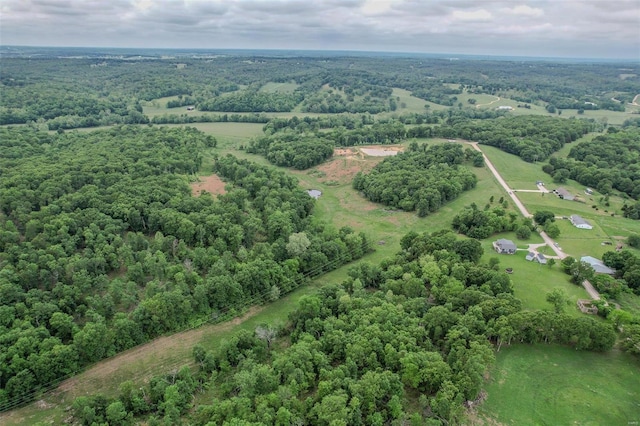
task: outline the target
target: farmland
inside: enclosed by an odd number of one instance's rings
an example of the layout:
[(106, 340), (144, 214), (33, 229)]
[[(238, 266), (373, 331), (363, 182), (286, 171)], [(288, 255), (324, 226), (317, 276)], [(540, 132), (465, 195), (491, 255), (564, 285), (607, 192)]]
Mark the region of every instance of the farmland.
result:
[[(353, 398), (344, 409), (352, 417), (378, 406), (364, 422), (428, 417), (431, 409), (452, 422), (467, 423), (461, 401), (477, 397), (485, 370), (491, 370), (487, 401), (475, 414), (489, 423), (536, 424), (550, 421), (616, 423), (635, 410), (636, 360), (614, 348), (616, 335), (609, 319), (588, 317), (576, 310), (576, 300), (588, 297), (584, 289), (572, 283), (560, 265), (542, 265), (524, 260), (530, 244), (543, 244), (537, 232), (518, 240), (516, 228), (526, 226), (504, 190), (471, 149), (454, 160), (477, 177), (476, 187), (461, 192), (455, 179), (437, 185), (458, 197), (435, 207), (425, 216), (372, 202), (354, 188), (354, 178), (391, 165), (375, 151), (416, 152), (440, 144), (456, 146), (446, 132), (516, 123), (538, 138), (537, 127), (547, 126), (554, 131), (579, 124), (565, 136), (572, 141), (549, 156), (565, 158), (570, 147), (608, 131), (616, 133), (637, 108), (630, 106), (624, 111), (559, 109), (561, 114), (547, 112), (549, 94), (558, 105), (579, 106), (594, 89), (568, 73), (598, 81), (600, 93), (622, 93), (634, 80), (611, 79), (609, 65), (563, 64), (561, 73), (550, 66), (543, 86), (529, 67), (516, 63), (429, 61), (428, 67), (414, 58), (277, 58), (186, 58), (168, 68), (164, 60), (136, 62), (138, 80), (120, 60), (98, 70), (85, 57), (74, 68), (64, 61), (3, 62), (9, 76), (27, 76), (14, 86), (3, 83), (0, 191), (0, 288), (3, 294), (0, 404), (37, 398), (38, 402), (0, 415), (2, 424), (60, 423), (72, 415), (78, 421), (100, 402), (91, 395), (118, 396), (121, 383), (129, 379), (140, 389), (186, 365), (199, 375), (178, 412), (167, 409), (173, 390), (155, 392), (159, 400), (136, 413), (136, 422), (192, 420), (217, 422), (213, 412), (238, 397), (255, 398), (257, 389), (240, 382), (284, 366), (282, 358), (290, 350), (313, 350), (323, 377), (306, 372), (305, 386), (287, 370), (251, 404), (268, 395), (274, 417), (283, 407), (313, 423), (334, 413), (326, 408), (344, 400), (345, 391), (370, 387), (361, 379), (389, 385), (377, 402), (366, 405)], [(585, 186), (569, 179), (561, 185), (582, 199), (565, 201), (550, 193), (515, 192), (530, 212), (552, 210), (561, 233), (556, 242), (571, 256), (600, 256), (640, 230), (640, 221), (621, 217), (630, 196), (619, 193), (585, 195)], [(544, 162), (529, 162), (483, 143), (480, 147), (513, 190), (537, 190), (535, 182), (541, 179), (550, 190), (558, 186), (542, 169)], [(517, 225), (480, 241), (452, 234), (451, 219), (464, 208), (495, 211)], [(537, 314), (571, 329), (574, 335), (533, 330), (566, 346), (503, 344), (509, 327)], [(323, 142), (328, 154), (309, 166), (273, 167), (275, 157), (288, 165), (302, 147), (314, 153), (313, 141)], [(252, 348), (238, 363), (220, 352), (240, 334)], [(447, 380), (422, 382), (411, 366), (431, 362)], [(280, 151), (269, 157), (247, 149), (256, 138), (271, 137)], [(625, 292), (615, 301), (638, 322), (639, 296)], [(495, 254), (491, 243), (499, 237), (514, 240), (519, 250), (512, 256)], [(586, 389), (598, 397), (592, 407), (580, 403), (587, 396), (573, 377), (584, 376), (590, 363), (592, 375)], [(518, 85), (515, 77), (530, 81), (532, 103), (525, 109), (521, 91), (500, 88)], [(579, 230), (563, 218), (578, 213), (593, 224), (593, 230)], [(54, 90), (47, 92), (36, 77), (46, 73), (60, 77)], [(531, 155), (519, 134), (506, 133), (519, 154)], [(547, 295), (558, 288), (567, 296), (567, 306), (547, 302)], [(343, 325), (360, 324), (359, 336), (373, 336), (361, 344)], [(69, 377), (55, 392), (41, 392), (62, 376)], [(561, 402), (541, 405), (541, 388)], [(530, 399), (510, 401), (520, 384)], [(420, 164), (430, 171), (449, 166), (444, 162)], [(50, 115), (33, 115), (62, 99)], [(43, 105), (39, 109), (20, 100), (31, 96)], [(312, 189), (322, 192), (315, 202), (303, 192)], [(212, 353), (194, 359), (193, 346)], [(84, 411), (71, 407), (78, 396), (87, 407)], [(431, 308), (450, 322), (437, 325)], [(263, 342), (256, 332), (278, 332)], [(552, 364), (564, 373), (544, 376)], [(606, 377), (616, 377), (616, 385), (606, 390)], [(62, 84), (65, 75), (74, 75), (74, 85)], [(594, 121), (563, 121), (573, 115)], [(551, 247), (538, 247), (539, 252), (552, 256)], [(391, 200), (400, 188), (386, 188)], [(540, 339), (523, 333), (520, 339)], [(286, 400), (297, 406), (277, 406)], [(572, 94), (561, 92), (570, 83)]]

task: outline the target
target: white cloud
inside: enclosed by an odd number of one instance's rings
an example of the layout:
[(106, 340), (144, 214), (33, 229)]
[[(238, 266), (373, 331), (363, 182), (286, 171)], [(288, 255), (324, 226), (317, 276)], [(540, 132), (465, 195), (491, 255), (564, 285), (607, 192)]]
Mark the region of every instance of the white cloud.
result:
[(452, 13), (452, 19), (459, 21), (471, 22), (484, 21), (490, 21), (492, 18), (492, 14), (484, 9), (480, 9), (478, 10), (469, 11), (461, 10), (454, 10)]
[[(548, 57), (569, 52), (576, 56), (623, 56), (640, 61), (640, 0), (518, 0), (511, 2), (502, 0), (314, 0), (0, 0), (2, 19), (0, 34), (2, 44), (113, 46), (130, 47), (269, 48), (389, 50), (479, 54), (540, 54)], [(495, 36), (501, 36), (498, 44)]]
[(539, 8), (535, 8), (527, 5), (519, 5), (512, 8), (504, 8), (503, 11), (508, 14), (512, 15), (532, 17), (540, 17), (544, 15), (544, 10)]

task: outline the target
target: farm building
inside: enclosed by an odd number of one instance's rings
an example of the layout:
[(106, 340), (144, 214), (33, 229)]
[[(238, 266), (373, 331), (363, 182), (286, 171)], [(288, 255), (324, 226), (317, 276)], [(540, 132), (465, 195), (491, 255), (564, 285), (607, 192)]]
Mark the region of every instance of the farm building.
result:
[(509, 106), (500, 106), (495, 109), (500, 110), (504, 110), (509, 111), (513, 110), (513, 107)]
[(565, 189), (561, 187), (557, 188), (554, 192), (562, 199), (571, 201), (574, 200), (575, 196)]
[(525, 259), (528, 261), (532, 261), (534, 258), (535, 260), (536, 254), (533, 252), (529, 251), (526, 256)]
[(590, 188), (585, 188), (585, 191), (584, 191), (586, 195), (593, 195), (593, 190)]
[(593, 226), (586, 220), (580, 216), (578, 215), (571, 215), (570, 218), (571, 223), (576, 227), (580, 229), (589, 229), (589, 230), (593, 229)]
[(584, 256), (580, 258), (580, 261), (589, 264), (593, 269), (595, 273), (613, 275), (616, 271), (612, 269), (603, 264), (604, 263), (600, 260), (591, 256)]
[(517, 248), (513, 241), (505, 239), (499, 239), (493, 243), (493, 246), (497, 253), (504, 254), (513, 254), (516, 252)]

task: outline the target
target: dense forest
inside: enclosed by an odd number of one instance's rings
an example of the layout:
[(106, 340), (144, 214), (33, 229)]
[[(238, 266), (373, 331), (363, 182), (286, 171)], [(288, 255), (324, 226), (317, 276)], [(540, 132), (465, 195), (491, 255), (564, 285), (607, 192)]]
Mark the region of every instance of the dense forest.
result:
[(353, 179), (353, 187), (363, 193), (371, 201), (381, 203), (393, 208), (399, 208), (406, 211), (412, 211), (416, 210), (418, 215), (422, 217), (438, 210), (442, 205), (456, 198), (464, 191), (474, 188), (478, 178), (467, 168), (461, 165), (465, 157), (464, 151), (460, 145), (437, 145), (433, 146), (413, 144), (408, 151), (395, 156), (386, 158), (380, 163), (368, 174), (358, 173)]
[[(3, 71), (0, 80), (0, 124), (40, 123), (51, 130), (116, 124), (143, 123), (150, 119), (142, 114), (141, 103), (171, 96), (182, 96), (171, 103), (171, 107), (194, 105), (201, 111), (249, 112), (290, 111), (299, 106), (300, 111), (320, 113), (375, 113), (396, 111), (400, 106), (393, 92), (394, 88), (406, 89), (416, 97), (446, 106), (460, 105), (457, 96), (463, 92), (504, 96), (520, 102), (541, 104), (551, 112), (567, 108), (624, 110), (624, 105), (640, 92), (638, 64), (624, 64), (628, 78), (620, 79), (620, 64), (598, 64), (491, 61), (451, 61), (444, 59), (420, 57), (398, 57), (391, 61), (383, 57), (317, 57), (235, 56), (221, 55), (201, 57), (173, 51), (167, 58), (105, 54), (89, 54), (85, 51), (71, 56), (42, 53), (37, 56), (15, 52), (3, 57)], [(289, 83), (295, 88), (289, 92), (271, 92), (260, 90), (268, 82)]]
[(247, 152), (264, 155), (271, 163), (279, 166), (292, 167), (303, 170), (323, 162), (333, 155), (334, 144), (330, 138), (321, 135), (313, 136), (290, 132), (279, 132), (273, 135), (261, 137), (251, 140), (246, 148)]
[[(575, 180), (604, 194), (610, 194), (615, 189), (628, 195), (636, 200), (640, 199), (640, 129), (635, 126), (618, 131), (614, 130), (602, 135), (597, 136), (593, 140), (582, 142), (572, 148), (567, 158), (551, 158), (547, 166), (543, 170), (553, 176), (554, 180), (561, 182), (569, 178)], [(630, 208), (626, 216), (636, 219), (640, 219), (633, 208)]]
[[(456, 424), (464, 418), (464, 403), (482, 398), (483, 376), (494, 361), (494, 349), (516, 342), (532, 343), (541, 342), (571, 345), (577, 350), (606, 351), (612, 347), (616, 337), (612, 327), (591, 317), (575, 317), (549, 311), (523, 311), (519, 300), (514, 297), (509, 277), (494, 265), (478, 263), (483, 251), (476, 239), (459, 240), (452, 232), (445, 231), (432, 234), (408, 234), (402, 240), (402, 252), (378, 265), (364, 263), (350, 270), (348, 279), (340, 285), (326, 286), (314, 295), (303, 297), (284, 328), (279, 329), (267, 324), (256, 328), (255, 333), (244, 330), (209, 352), (198, 346), (193, 350), (198, 372), (184, 368), (176, 374), (156, 377), (143, 389), (125, 381), (117, 398), (109, 399), (100, 396), (80, 397), (73, 404), (74, 418), (86, 425), (96, 421), (131, 421), (134, 416), (149, 416), (151, 422), (177, 423), (183, 415), (193, 425), (224, 424), (285, 425), (292, 424), (344, 425), (349, 424)], [(207, 402), (193, 407), (191, 395), (199, 389), (211, 395)]]
[[(558, 184), (573, 179), (606, 195), (623, 193), (623, 216), (640, 220), (640, 119), (631, 114), (621, 127), (607, 126), (606, 118), (562, 118), (562, 109), (623, 111), (640, 91), (640, 66), (636, 63), (554, 63), (542, 61), (454, 60), (416, 55), (296, 56), (273, 52), (141, 52), (76, 49), (60, 50), (16, 49), (3, 55), (0, 79), (0, 413), (30, 401), (94, 363), (160, 336), (234, 318), (251, 306), (273, 302), (318, 276), (372, 252), (371, 236), (339, 223), (326, 224), (313, 215), (316, 204), (290, 172), (219, 153), (260, 154), (274, 165), (304, 170), (330, 160), (336, 147), (403, 144), (405, 151), (381, 161), (368, 173), (358, 173), (350, 184), (368, 200), (425, 217), (477, 185), (473, 167), (485, 166), (482, 153), (457, 143), (422, 143), (424, 138), (462, 139), (496, 147), (530, 162), (549, 161), (542, 167)], [(157, 375), (147, 382), (122, 382), (118, 394), (81, 396), (67, 410), (68, 421), (87, 425), (170, 424), (288, 425), (293, 424), (344, 425), (446, 425), (464, 422), (465, 407), (483, 400), (484, 377), (504, 344), (552, 342), (580, 350), (607, 351), (615, 344), (622, 350), (640, 355), (640, 319), (604, 300), (640, 293), (640, 258), (634, 250), (640, 238), (627, 240), (632, 249), (606, 252), (601, 259), (616, 271), (614, 276), (596, 275), (583, 263), (568, 256), (560, 265), (577, 285), (587, 277), (604, 297), (596, 303), (603, 318), (564, 315), (564, 298), (550, 300), (553, 310), (524, 310), (497, 258), (485, 259), (480, 239), (507, 231), (526, 241), (535, 229), (534, 223), (510, 210), (504, 198), (491, 196), (484, 208), (473, 203), (450, 215), (452, 230), (396, 235), (401, 250), (378, 264), (362, 263), (349, 267), (346, 281), (323, 284), (317, 292), (303, 297), (288, 318), (242, 331), (213, 346), (193, 348), (192, 366)], [(233, 128), (239, 134), (210, 136), (188, 125), (195, 122), (262, 123), (263, 136), (245, 138), (243, 126), (201, 126), (205, 129)], [(224, 194), (193, 193), (189, 185), (205, 170), (224, 181)], [(560, 233), (553, 211), (535, 211), (534, 221), (554, 239)], [(487, 107), (495, 96), (522, 103), (517, 111)], [(552, 155), (571, 142), (568, 158)], [(574, 143), (590, 132), (599, 132), (592, 140)], [(254, 136), (260, 126), (247, 126)]]
[(366, 237), (347, 228), (335, 230), (312, 219), (314, 200), (298, 187), (296, 180), (277, 171), (230, 157), (217, 159), (214, 170), (230, 184), (228, 193), (215, 199), (209, 196), (193, 198), (185, 176), (195, 173), (202, 163), (201, 150), (215, 145), (217, 140), (196, 130), (137, 127), (118, 127), (91, 133), (46, 134), (29, 128), (0, 130), (2, 153), (0, 168), (0, 336), (0, 404), (11, 404), (99, 359), (109, 356), (159, 335), (219, 318), (247, 305), (276, 299), (314, 276), (359, 257), (370, 249)]
[(443, 137), (461, 138), (500, 148), (505, 151), (517, 155), (527, 162), (544, 161), (553, 153), (561, 148), (566, 143), (572, 142), (587, 133), (594, 130), (594, 124), (587, 121), (536, 116), (519, 116), (506, 119), (484, 120), (461, 120), (454, 124), (437, 128), (434, 133)]

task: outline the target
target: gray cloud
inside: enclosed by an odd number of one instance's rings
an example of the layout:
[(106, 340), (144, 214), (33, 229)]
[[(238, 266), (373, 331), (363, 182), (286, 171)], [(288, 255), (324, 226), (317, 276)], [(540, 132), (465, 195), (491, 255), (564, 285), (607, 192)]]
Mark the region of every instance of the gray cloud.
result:
[(5, 44), (137, 47), (264, 48), (389, 50), (436, 53), (592, 57), (619, 57), (640, 60), (640, 3), (636, 0), (524, 0), (518, 1), (474, 0), (213, 0), (1, 0), (0, 5), (0, 43)]

